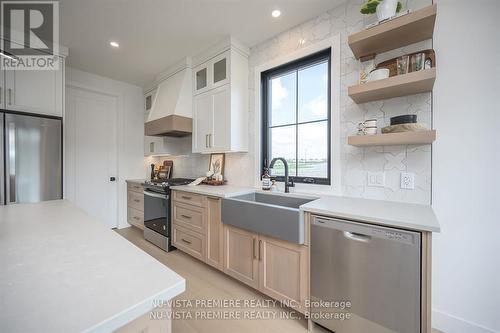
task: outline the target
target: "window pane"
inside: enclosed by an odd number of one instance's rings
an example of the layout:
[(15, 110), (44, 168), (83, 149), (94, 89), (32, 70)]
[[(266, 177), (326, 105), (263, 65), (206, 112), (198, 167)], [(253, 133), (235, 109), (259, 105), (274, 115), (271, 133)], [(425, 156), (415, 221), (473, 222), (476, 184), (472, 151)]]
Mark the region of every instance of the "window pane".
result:
[(270, 126), (285, 125), (295, 123), (296, 119), (296, 71), (285, 75), (272, 78), (269, 82), (269, 99), (270, 107), (269, 122)]
[[(295, 162), (296, 158), (296, 125), (288, 126), (273, 128), (269, 129), (269, 159), (268, 163), (270, 164), (271, 160), (276, 157), (284, 157), (287, 161), (289, 168), (289, 175), (295, 176), (296, 174)], [(271, 175), (276, 176), (284, 176), (284, 167), (282, 162), (279, 160), (271, 171)]]
[(324, 62), (310, 67), (305, 68), (298, 71), (298, 102), (299, 108), (298, 115), (298, 122), (304, 122), (327, 119), (328, 89), (328, 62)]
[(327, 178), (328, 162), (328, 122), (326, 121), (298, 125), (298, 157), (299, 161), (298, 172), (298, 176), (307, 177)]

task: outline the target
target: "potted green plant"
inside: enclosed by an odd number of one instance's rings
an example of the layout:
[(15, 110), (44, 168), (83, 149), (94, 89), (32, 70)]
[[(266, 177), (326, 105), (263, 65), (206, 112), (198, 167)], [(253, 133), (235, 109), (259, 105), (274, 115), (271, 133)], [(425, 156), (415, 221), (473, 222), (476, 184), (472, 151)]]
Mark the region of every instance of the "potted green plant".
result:
[(367, 0), (362, 6), (360, 12), (363, 14), (372, 14), (377, 13), (377, 17), (379, 22), (386, 20), (394, 16), (402, 10), (402, 4), (397, 0)]

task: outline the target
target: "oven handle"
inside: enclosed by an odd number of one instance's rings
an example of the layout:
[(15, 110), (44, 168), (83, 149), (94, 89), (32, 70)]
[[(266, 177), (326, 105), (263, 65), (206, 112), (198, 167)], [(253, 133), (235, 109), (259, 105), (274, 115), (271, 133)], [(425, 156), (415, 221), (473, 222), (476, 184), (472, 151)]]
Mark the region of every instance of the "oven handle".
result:
[(158, 194), (153, 192), (147, 191), (143, 191), (143, 194), (148, 196), (162, 199), (168, 199), (168, 195), (166, 195)]

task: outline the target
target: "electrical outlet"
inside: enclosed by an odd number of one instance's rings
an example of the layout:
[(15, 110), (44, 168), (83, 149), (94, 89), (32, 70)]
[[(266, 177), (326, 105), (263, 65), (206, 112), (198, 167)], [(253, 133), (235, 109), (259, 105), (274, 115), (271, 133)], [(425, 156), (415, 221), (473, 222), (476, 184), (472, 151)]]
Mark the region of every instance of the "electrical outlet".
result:
[(385, 187), (385, 173), (383, 172), (367, 172), (367, 185), (371, 187)]
[(401, 183), (400, 185), (401, 189), (409, 189), (413, 190), (415, 187), (415, 173), (403, 172), (401, 173), (401, 177), (400, 179)]

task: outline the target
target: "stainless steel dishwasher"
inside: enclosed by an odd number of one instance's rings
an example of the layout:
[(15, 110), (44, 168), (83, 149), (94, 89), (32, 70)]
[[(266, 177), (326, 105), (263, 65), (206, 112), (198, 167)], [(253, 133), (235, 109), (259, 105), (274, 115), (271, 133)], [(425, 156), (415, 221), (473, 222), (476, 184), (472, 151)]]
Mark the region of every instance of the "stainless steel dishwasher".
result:
[(311, 320), (337, 333), (359, 333), (363, 332), (378, 333), (386, 332), (413, 333), (420, 332), (421, 300), (420, 290), (421, 282), (421, 237), (420, 233), (330, 218), (314, 216), (311, 225)]

